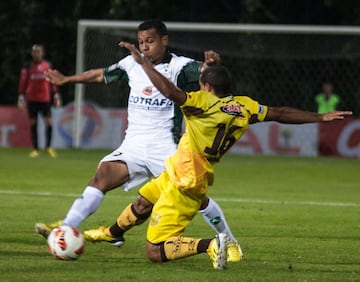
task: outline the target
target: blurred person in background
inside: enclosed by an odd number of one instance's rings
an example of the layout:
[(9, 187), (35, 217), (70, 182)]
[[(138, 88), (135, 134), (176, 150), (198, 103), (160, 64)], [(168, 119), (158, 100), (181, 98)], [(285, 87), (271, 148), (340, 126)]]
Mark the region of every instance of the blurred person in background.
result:
[(51, 148), (52, 130), (51, 107), (52, 103), (57, 107), (61, 105), (61, 98), (58, 90), (58, 86), (49, 82), (46, 77), (45, 72), (51, 68), (51, 63), (44, 59), (45, 53), (44, 45), (34, 44), (31, 50), (32, 61), (25, 63), (21, 69), (18, 93), (18, 107), (24, 110), (27, 106), (28, 113), (30, 120), (30, 127), (32, 147), (33, 149), (29, 155), (30, 157), (34, 158), (39, 156), (38, 134), (37, 130), (39, 113), (44, 118), (45, 128), (45, 141), (46, 151), (53, 159), (57, 156), (56, 152)]
[(315, 100), (317, 105), (317, 112), (320, 114), (336, 111), (338, 106), (340, 102), (340, 97), (336, 94), (333, 91), (333, 86), (332, 82), (328, 81), (325, 81), (322, 85), (322, 92), (318, 94), (315, 96)]

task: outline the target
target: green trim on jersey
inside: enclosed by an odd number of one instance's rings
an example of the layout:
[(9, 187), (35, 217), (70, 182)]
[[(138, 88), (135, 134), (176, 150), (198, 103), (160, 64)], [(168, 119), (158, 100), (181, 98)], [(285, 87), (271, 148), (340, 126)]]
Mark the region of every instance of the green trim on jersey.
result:
[(127, 75), (126, 71), (122, 70), (121, 69), (116, 67), (116, 64), (104, 68), (104, 76), (106, 84), (109, 84), (116, 80), (124, 80), (129, 81), (128, 75)]
[(199, 83), (200, 69), (202, 65), (202, 62), (194, 61), (193, 61), (184, 66), (179, 75), (177, 81), (177, 86), (184, 91), (188, 92), (195, 91), (199, 90)]
[[(201, 62), (193, 61), (184, 66), (179, 75), (177, 81), (177, 86), (184, 91), (189, 92), (195, 91), (199, 90), (199, 84), (198, 82), (200, 73), (200, 69), (202, 64)], [(183, 115), (181, 111), (180, 107), (175, 104), (174, 107), (174, 116), (173, 120), (174, 126), (172, 130), (175, 144), (178, 144), (182, 134), (182, 129)]]
[(174, 105), (174, 111), (173, 126), (172, 131), (175, 144), (178, 144), (180, 140), (182, 133), (182, 129), (183, 115), (181, 110), (179, 106), (175, 104)]

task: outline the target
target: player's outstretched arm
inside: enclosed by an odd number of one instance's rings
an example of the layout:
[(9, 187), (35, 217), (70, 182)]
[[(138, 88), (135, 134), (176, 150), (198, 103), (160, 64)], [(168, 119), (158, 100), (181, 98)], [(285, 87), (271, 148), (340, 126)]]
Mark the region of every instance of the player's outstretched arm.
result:
[(47, 77), (48, 81), (49, 81), (54, 84), (60, 86), (65, 84), (74, 83), (102, 83), (104, 80), (103, 70), (104, 69), (101, 68), (97, 69), (93, 69), (79, 74), (68, 76), (66, 76), (57, 70), (50, 69), (46, 72), (45, 73)]
[(269, 107), (268, 113), (264, 121), (274, 121), (282, 123), (295, 124), (309, 123), (320, 122), (327, 122), (335, 120), (342, 120), (346, 116), (352, 115), (352, 111), (338, 111), (321, 114), (310, 112), (288, 107)]
[(178, 105), (182, 105), (185, 101), (187, 96), (185, 92), (176, 87), (173, 83), (153, 68), (152, 64), (149, 60), (142, 56), (139, 50), (131, 43), (123, 41), (119, 43), (119, 46), (123, 47), (129, 50), (135, 61), (141, 65), (151, 81), (154, 85), (163, 95), (172, 100)]

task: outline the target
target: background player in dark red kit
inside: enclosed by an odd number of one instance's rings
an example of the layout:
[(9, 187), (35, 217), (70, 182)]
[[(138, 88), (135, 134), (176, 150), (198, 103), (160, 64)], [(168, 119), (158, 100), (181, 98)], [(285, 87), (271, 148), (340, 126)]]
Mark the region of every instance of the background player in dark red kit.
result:
[(21, 70), (18, 94), (19, 92), (18, 107), (24, 109), (27, 105), (30, 122), (31, 138), (33, 149), (29, 156), (32, 157), (38, 157), (39, 153), (37, 127), (38, 121), (38, 114), (41, 114), (44, 119), (45, 124), (46, 142), (46, 152), (52, 157), (56, 157), (56, 152), (51, 147), (52, 126), (51, 113), (51, 103), (53, 102), (55, 106), (61, 106), (61, 98), (58, 92), (58, 87), (46, 80), (45, 72), (51, 67), (51, 63), (44, 59), (45, 51), (43, 45), (34, 44), (31, 51), (32, 61), (24, 64)]

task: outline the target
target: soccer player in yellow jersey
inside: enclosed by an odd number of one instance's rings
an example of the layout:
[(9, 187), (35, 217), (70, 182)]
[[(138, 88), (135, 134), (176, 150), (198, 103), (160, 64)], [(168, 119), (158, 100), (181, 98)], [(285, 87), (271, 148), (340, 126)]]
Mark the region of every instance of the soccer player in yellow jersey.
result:
[(151, 217), (147, 233), (147, 257), (154, 262), (164, 262), (206, 252), (210, 257), (214, 268), (223, 269), (226, 265), (226, 256), (228, 239), (226, 234), (220, 233), (214, 238), (202, 239), (183, 236), (185, 228), (196, 214), (208, 190), (208, 186), (213, 184), (214, 178), (213, 166), (244, 133), (250, 124), (263, 121), (274, 121), (297, 124), (301, 123), (324, 122), (340, 119), (353, 113), (346, 111), (342, 111), (320, 114), (284, 107), (273, 108), (262, 105), (248, 97), (240, 96), (234, 96), (230, 95), (231, 75), (227, 69), (219, 65), (209, 67), (202, 72), (199, 82), (201, 91), (187, 93), (179, 89), (175, 85), (154, 69), (152, 63), (140, 54), (134, 45), (121, 41), (120, 46), (127, 48), (131, 53), (135, 60), (139, 63), (154, 85), (160, 92), (180, 106), (185, 116), (186, 130), (180, 141), (177, 151), (166, 161), (166, 171), (156, 178), (146, 184), (139, 190), (139, 194), (153, 206)]

